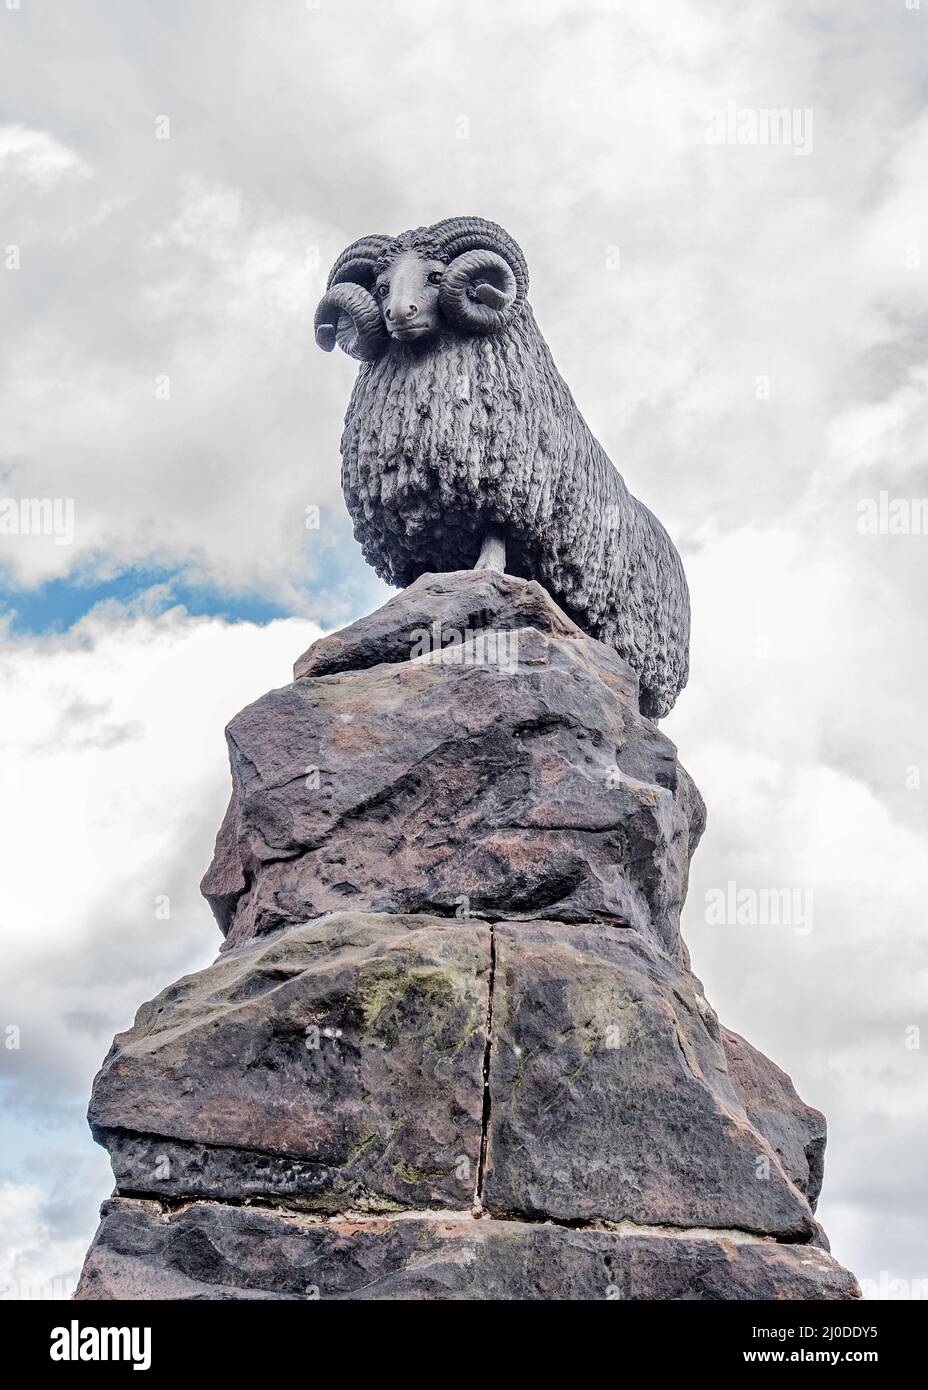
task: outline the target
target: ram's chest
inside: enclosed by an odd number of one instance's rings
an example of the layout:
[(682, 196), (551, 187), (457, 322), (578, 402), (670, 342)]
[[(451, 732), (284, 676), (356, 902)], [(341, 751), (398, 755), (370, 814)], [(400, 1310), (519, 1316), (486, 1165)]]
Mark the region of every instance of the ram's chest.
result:
[(482, 460), (490, 467), (512, 432), (513, 409), (504, 412), (453, 355), (431, 355), (404, 365), (403, 372), (386, 370), (379, 364), (359, 377), (346, 419), (341, 448), (345, 465), (365, 489), (376, 493), (383, 479), (392, 491), (399, 479), (404, 489), (446, 490), (466, 475), (473, 483), (480, 474)]

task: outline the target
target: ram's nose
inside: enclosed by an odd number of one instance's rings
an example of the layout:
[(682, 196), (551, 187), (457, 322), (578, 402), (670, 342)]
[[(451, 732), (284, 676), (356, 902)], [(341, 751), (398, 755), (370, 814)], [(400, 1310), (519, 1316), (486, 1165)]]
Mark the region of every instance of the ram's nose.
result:
[(419, 311), (417, 304), (400, 302), (391, 299), (385, 311), (388, 324), (393, 327), (402, 327), (414, 320)]

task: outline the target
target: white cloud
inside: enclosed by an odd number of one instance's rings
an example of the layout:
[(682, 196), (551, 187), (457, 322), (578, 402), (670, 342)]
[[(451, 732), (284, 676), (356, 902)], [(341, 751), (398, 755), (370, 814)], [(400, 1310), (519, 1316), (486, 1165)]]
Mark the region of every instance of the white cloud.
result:
[[(150, 559), (238, 593), (254, 587), (295, 606), (325, 560), (300, 525), (307, 503), (329, 508), (320, 540), (338, 541), (360, 569), (341, 519), (337, 439), (354, 369), (344, 358), (317, 353), (310, 330), (315, 298), (330, 260), (351, 237), (472, 209), (500, 218), (527, 246), (539, 319), (570, 385), (629, 480), (684, 540), (714, 512), (728, 527), (789, 508), (820, 462), (821, 437), (867, 397), (875, 409), (901, 386), (872, 354), (905, 361), (915, 352), (928, 275), (906, 269), (907, 248), (924, 237), (926, 194), (921, 173), (928, 121), (918, 118), (911, 32), (918, 14), (871, 26), (863, 84), (858, 50), (846, 51), (814, 16), (734, 3), (696, 15), (685, 3), (625, 5), (620, 15), (579, 5), (474, 4), (469, 25), (422, 21), (419, 5), (401, 0), (389, 9), (354, 6), (356, 23), (335, 5), (268, 18), (253, 5), (229, 3), (220, 28), (191, 11), (178, 31), (127, 4), (122, 19), (94, 6), (81, 32), (45, 17), (42, 52), (64, 51), (82, 73), (79, 120), (96, 178), (57, 194), (56, 214), (22, 196), (13, 203), (22, 256), (2, 363), (1, 448), (10, 493), (76, 497), (77, 541), (71, 548), (18, 539), (0, 557), (19, 583)], [(817, 121), (814, 153), (708, 144), (705, 112), (734, 98), (742, 106), (813, 106)], [(119, 126), (112, 124), (113, 80), (100, 35), (118, 23), (134, 77)], [(31, 48), (13, 33), (6, 91), (28, 105)], [(356, 92), (330, 54), (343, 49), (349, 23)], [(66, 93), (53, 108), (56, 132), (77, 118)], [(171, 115), (171, 139), (155, 139), (154, 112)], [(852, 4), (837, 16), (850, 25), (866, 22), (866, 7)], [(770, 378), (771, 399), (756, 399), (759, 376)], [(621, 269), (606, 265), (610, 246), (620, 247)]]
[[(928, 893), (925, 788), (906, 777), (913, 765), (928, 766), (921, 710), (926, 654), (911, 642), (921, 623), (918, 591), (908, 595), (898, 566), (906, 544), (928, 544), (926, 538), (884, 538), (881, 556), (851, 525), (826, 529), (819, 505), (808, 502), (778, 527), (758, 525), (712, 539), (687, 561), (695, 612), (692, 681), (666, 725), (708, 804), (708, 829), (694, 859), (683, 928), (695, 965), (723, 1022), (749, 1038), (791, 1074), (802, 1097), (825, 1111), (830, 1126), (821, 1217), (838, 1257), (864, 1278), (923, 1279), (927, 1213), (916, 1174), (923, 1159), (928, 1110), (924, 1001), (928, 987), (928, 949), (920, 926)], [(706, 915), (707, 894), (731, 883), (742, 889), (811, 892), (811, 932), (787, 926), (712, 925)], [(873, 593), (874, 568), (887, 591)], [(900, 679), (900, 650), (911, 667)]]
[(66, 1239), (56, 1237), (53, 1222), (47, 1211), (47, 1194), (39, 1184), (0, 1181), (0, 1227), (5, 1235), (0, 1251), (0, 1299), (11, 1300), (34, 1299), (63, 1299), (69, 1297), (81, 1268), (86, 1244), (80, 1235)]
[(18, 124), (0, 125), (0, 173), (6, 178), (22, 178), (44, 190), (51, 188), (63, 178), (90, 178), (92, 171), (86, 162), (47, 131), (34, 130)]
[[(130, 1025), (137, 1006), (182, 973), (205, 966), (217, 954), (222, 937), (198, 889), (231, 788), (222, 727), (245, 703), (291, 678), (291, 663), (319, 633), (312, 624), (289, 619), (262, 627), (191, 618), (177, 608), (157, 618), (129, 615), (110, 605), (88, 617), (67, 637), (9, 640), (0, 658), (0, 726), (5, 779), (0, 821), (6, 868), (0, 883), (0, 917), (4, 963), (0, 1024), (18, 1029), (18, 1047), (0, 1049), (7, 1132), (0, 1174), (16, 1181), (56, 1158), (45, 1178), (46, 1195), (64, 1182), (70, 1195), (56, 1204), (83, 1216), (78, 1242), (87, 1247), (94, 1207), (110, 1190), (101, 1164), (92, 1167), (92, 1188), (75, 1180), (93, 1152), (84, 1114), (92, 1080), (115, 1032)], [(31, 1196), (23, 1220), (40, 1247), (43, 1229)], [(27, 1251), (27, 1273), (37, 1261), (53, 1274), (58, 1253)], [(24, 1278), (15, 1249), (13, 1278)], [(169, 918), (157, 909), (168, 898)]]
[[(84, 1116), (91, 1083), (114, 1033), (130, 1025), (138, 1005), (180, 974), (210, 962), (222, 940), (197, 887), (230, 789), (222, 727), (243, 704), (290, 678), (291, 662), (319, 632), (312, 624), (289, 620), (264, 627), (190, 618), (179, 608), (151, 618), (143, 601), (129, 609), (103, 604), (65, 637), (9, 639), (0, 652), (0, 752), (5, 772), (0, 818), (5, 868), (0, 884), (0, 928), (5, 966), (0, 1001), (0, 1074), (4, 1104), (4, 1146), (0, 1169), (0, 1298), (63, 1298), (73, 1286), (95, 1224), (97, 1206), (113, 1187), (107, 1159), (92, 1143)], [(170, 897), (170, 919), (156, 915), (156, 897)], [(9, 1047), (10, 1027), (18, 1029), (18, 1047)]]

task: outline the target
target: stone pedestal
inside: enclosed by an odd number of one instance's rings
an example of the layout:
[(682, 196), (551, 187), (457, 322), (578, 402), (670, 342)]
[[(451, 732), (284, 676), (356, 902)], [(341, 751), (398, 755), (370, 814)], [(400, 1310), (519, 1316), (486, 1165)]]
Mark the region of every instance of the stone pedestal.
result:
[(111, 1155), (117, 1184), (85, 1264), (77, 1298), (847, 1299), (859, 1296), (853, 1277), (833, 1261), (813, 1214), (822, 1178), (825, 1119), (798, 1098), (787, 1075), (719, 1023), (691, 969), (678, 927), (690, 859), (704, 825), (704, 806), (669, 740), (638, 712), (636, 676), (612, 650), (585, 636), (536, 584), (487, 571), (425, 576), (374, 614), (316, 644), (297, 662), (295, 683), (258, 700), (228, 726), (234, 791), (203, 886), (227, 940), (216, 964), (165, 989), (115, 1041), (94, 1086), (89, 1123)]

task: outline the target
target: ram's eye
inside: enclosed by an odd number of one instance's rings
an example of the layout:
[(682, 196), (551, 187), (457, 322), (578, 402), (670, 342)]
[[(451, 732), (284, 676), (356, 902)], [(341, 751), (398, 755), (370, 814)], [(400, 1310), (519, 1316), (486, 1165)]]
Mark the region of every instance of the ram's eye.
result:
[(437, 285), (441, 283), (443, 273), (440, 271), (434, 271), (428, 274), (428, 284)]
[(378, 298), (385, 299), (389, 291), (389, 284), (383, 283), (377, 287), (375, 292)]

